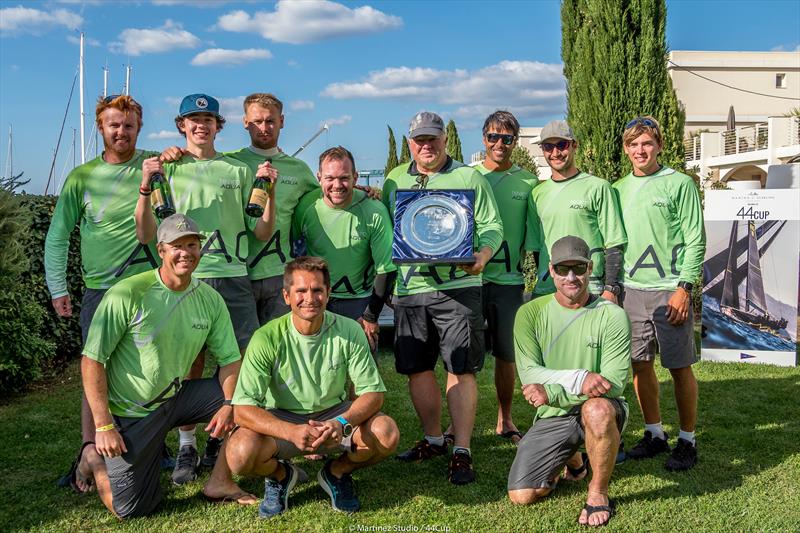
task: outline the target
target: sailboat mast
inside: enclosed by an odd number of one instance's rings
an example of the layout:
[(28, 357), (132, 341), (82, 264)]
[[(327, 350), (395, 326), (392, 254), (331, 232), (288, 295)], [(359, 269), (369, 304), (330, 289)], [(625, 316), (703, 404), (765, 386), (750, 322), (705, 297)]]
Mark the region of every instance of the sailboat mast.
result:
[(80, 105), (80, 134), (81, 156), (81, 164), (85, 164), (85, 125), (84, 96), (84, 45), (85, 37), (83, 31), (80, 34), (80, 50), (79, 73), (80, 80), (79, 81), (80, 85), (79, 89)]
[(724, 275), (723, 293), (720, 302), (720, 306), (724, 306), (738, 308), (738, 284), (735, 278), (735, 273), (737, 265), (736, 250), (735, 252), (738, 234), (738, 221), (733, 221), (729, 240), (728, 253), (728, 259)]
[(766, 298), (764, 292), (763, 283), (755, 224), (755, 221), (748, 221), (748, 252), (747, 277), (746, 298), (748, 311), (754, 309), (763, 314), (767, 314)]

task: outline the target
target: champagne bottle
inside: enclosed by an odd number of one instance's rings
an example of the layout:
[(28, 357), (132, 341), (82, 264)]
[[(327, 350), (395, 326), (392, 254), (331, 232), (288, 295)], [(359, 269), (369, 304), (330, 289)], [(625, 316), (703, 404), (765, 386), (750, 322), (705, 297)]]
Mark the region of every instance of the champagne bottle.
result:
[(150, 183), (151, 191), (151, 204), (158, 219), (162, 220), (176, 213), (168, 182), (161, 173), (157, 173), (152, 175)]
[[(257, 219), (262, 216), (268, 199), (272, 184), (269, 180), (263, 177), (256, 177), (250, 192), (249, 202), (248, 203), (245, 210), (246, 214)], [(271, 159), (267, 159), (266, 162), (271, 162)]]

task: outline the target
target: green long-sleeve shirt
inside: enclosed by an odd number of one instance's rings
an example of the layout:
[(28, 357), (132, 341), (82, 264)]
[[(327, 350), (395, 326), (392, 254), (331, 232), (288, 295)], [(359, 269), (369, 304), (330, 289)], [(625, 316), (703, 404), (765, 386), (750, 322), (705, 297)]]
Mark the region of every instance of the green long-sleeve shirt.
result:
[(522, 384), (543, 384), (548, 396), (548, 404), (538, 408), (535, 419), (566, 415), (573, 407), (580, 405), (587, 400), (588, 396), (571, 394), (561, 385), (554, 382), (552, 370), (570, 370), (581, 369), (600, 374), (611, 383), (612, 387), (605, 397), (624, 399), (622, 395), (629, 376), (631, 349), (631, 331), (629, 319), (622, 308), (602, 298), (592, 297), (585, 307), (574, 309), (564, 307), (550, 294), (536, 299), (522, 306), (515, 317), (514, 338), (517, 368)]
[(658, 172), (647, 176), (636, 176), (630, 173), (612, 186), (619, 196), (623, 222), (628, 239), (624, 255), (624, 267), (623, 282), (625, 286), (643, 290), (674, 290), (679, 281), (694, 283), (700, 275), (705, 252), (705, 237), (702, 208), (697, 187), (691, 177), (664, 166)]

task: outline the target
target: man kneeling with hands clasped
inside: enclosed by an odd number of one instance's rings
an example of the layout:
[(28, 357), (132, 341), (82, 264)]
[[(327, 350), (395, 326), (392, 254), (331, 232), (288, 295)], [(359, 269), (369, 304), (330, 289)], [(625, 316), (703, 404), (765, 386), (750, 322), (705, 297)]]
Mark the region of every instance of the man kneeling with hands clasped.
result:
[[(236, 429), (228, 441), (227, 457), (233, 471), (241, 475), (265, 476), (265, 495), (258, 512), (263, 519), (275, 516), (288, 509), (288, 494), (297, 482), (299, 470), (287, 460), (303, 454), (344, 452), (336, 459), (327, 461), (317, 476), (320, 485), (331, 498), (333, 509), (345, 512), (358, 511), (360, 503), (354, 492), (351, 471), (380, 462), (393, 453), (398, 443), (399, 431), (394, 421), (380, 411), (386, 389), (375, 365), (366, 336), (358, 322), (325, 310), (331, 287), (328, 267), (324, 260), (314, 257), (300, 257), (286, 265), (283, 295), (292, 312), (269, 322), (255, 333), (247, 349), (234, 397)], [(348, 401), (347, 377), (353, 381), (357, 398), (352, 402)]]
[[(586, 503), (578, 518), (579, 525), (604, 526), (614, 513), (614, 502), (608, 498), (608, 487), (628, 409), (622, 394), (629, 376), (631, 342), (630, 323), (624, 310), (611, 302), (588, 293), (588, 284), (592, 269), (588, 244), (578, 237), (566, 236), (553, 243), (549, 268), (556, 287), (556, 293), (538, 298), (522, 306), (516, 316), (514, 331), (516, 359), (524, 397), (537, 409), (532, 427), (520, 442), (508, 479), (508, 496), (515, 504), (532, 504), (555, 489), (559, 477), (576, 482), (586, 477), (589, 464), (592, 470)], [(582, 454), (577, 451), (584, 442), (588, 453)]]

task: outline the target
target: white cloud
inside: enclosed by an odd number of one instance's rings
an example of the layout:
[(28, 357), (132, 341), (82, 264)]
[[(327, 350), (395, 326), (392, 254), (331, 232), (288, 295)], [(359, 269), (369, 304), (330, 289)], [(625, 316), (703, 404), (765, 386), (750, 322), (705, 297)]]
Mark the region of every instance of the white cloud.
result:
[(224, 98), (218, 98), (220, 105), (220, 112), (230, 124), (231, 121), (241, 121), (244, 115), (243, 107), (244, 95), (239, 96)]
[(299, 68), (300, 66), (300, 64), (295, 60), (288, 60), (287, 63), (287, 65), (293, 68)]
[(178, 139), (182, 139), (184, 137), (176, 130), (161, 130), (157, 132), (149, 133), (147, 136), (148, 139), (155, 140)]
[(219, 7), (226, 4), (231, 3), (232, 0), (152, 0), (152, 4), (156, 6), (165, 6), (188, 5), (194, 8), (210, 8)]
[(122, 31), (119, 36), (119, 41), (111, 43), (109, 47), (112, 52), (123, 53), (134, 56), (150, 53), (160, 53), (182, 48), (197, 48), (200, 44), (200, 39), (191, 33), (183, 29), (182, 25), (167, 19), (164, 25), (160, 28), (144, 29), (129, 28)]
[(352, 116), (348, 115), (343, 115), (336, 118), (330, 118), (325, 120), (320, 123), (320, 127), (324, 124), (328, 124), (330, 126), (339, 125), (343, 125), (348, 123), (352, 121)]
[(497, 109), (517, 110), (524, 117), (553, 114), (565, 109), (565, 84), (561, 65), (527, 61), (502, 61), (496, 64), (470, 71), (462, 69), (449, 70), (415, 67), (392, 67), (370, 73), (364, 81), (335, 83), (328, 85), (320, 95), (340, 99), (399, 99), (460, 106), (454, 114), (462, 117), (487, 114)]
[(251, 49), (233, 50), (227, 49), (213, 48), (204, 51), (198, 54), (192, 59), (191, 64), (197, 66), (222, 65), (240, 65), (250, 61), (261, 59), (271, 59), (272, 53), (265, 49)]
[(359, 34), (373, 33), (401, 27), (404, 21), (399, 17), (386, 14), (369, 6), (364, 6), (353, 9), (341, 4), (327, 0), (314, 0), (298, 1), (278, 0), (274, 11), (257, 11), (253, 15), (241, 10), (233, 11), (219, 18), (217, 26), (224, 30), (243, 33), (258, 33), (263, 37), (273, 41), (294, 44), (300, 44)]
[(0, 35), (8, 36), (26, 33), (38, 35), (55, 26), (62, 26), (72, 30), (78, 29), (83, 23), (83, 19), (80, 15), (64, 9), (57, 9), (49, 12), (36, 9), (19, 6), (0, 9)]
[[(101, 42), (96, 39), (85, 37), (85, 45), (88, 46), (97, 47), (101, 46)], [(66, 40), (70, 43), (76, 45), (80, 45), (80, 37), (73, 35), (67, 35)]]
[(295, 111), (310, 110), (314, 109), (315, 105), (313, 101), (305, 100), (295, 100), (290, 102), (289, 103), (289, 108)]
[(800, 51), (800, 44), (792, 45), (784, 45), (782, 44), (771, 48), (771, 51), (789, 51), (796, 52)]

